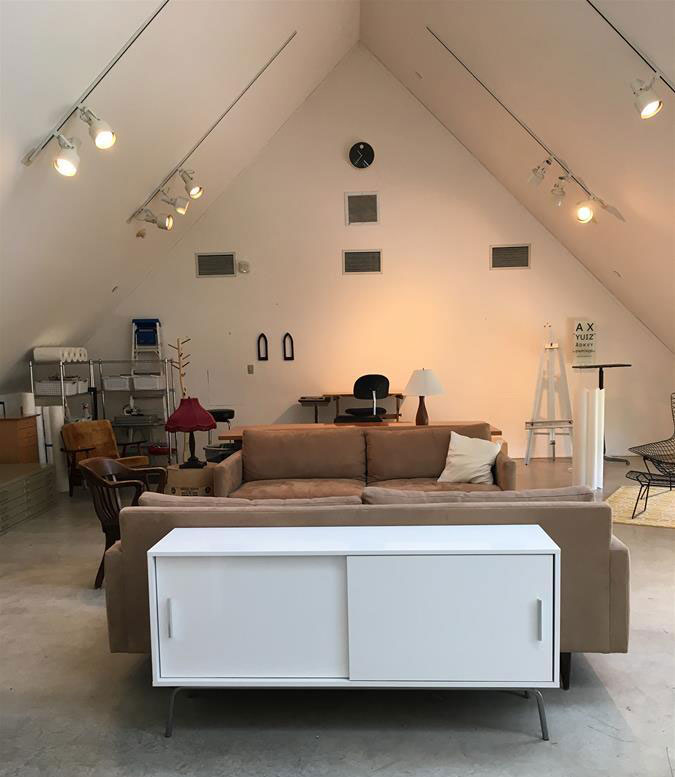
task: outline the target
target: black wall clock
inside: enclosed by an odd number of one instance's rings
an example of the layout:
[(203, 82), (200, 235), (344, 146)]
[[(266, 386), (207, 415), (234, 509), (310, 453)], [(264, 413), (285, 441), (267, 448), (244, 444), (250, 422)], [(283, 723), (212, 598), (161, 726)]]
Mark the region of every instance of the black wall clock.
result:
[(354, 167), (363, 169), (368, 167), (373, 163), (375, 154), (372, 146), (365, 142), (359, 141), (352, 146), (349, 152), (349, 158), (351, 163)]

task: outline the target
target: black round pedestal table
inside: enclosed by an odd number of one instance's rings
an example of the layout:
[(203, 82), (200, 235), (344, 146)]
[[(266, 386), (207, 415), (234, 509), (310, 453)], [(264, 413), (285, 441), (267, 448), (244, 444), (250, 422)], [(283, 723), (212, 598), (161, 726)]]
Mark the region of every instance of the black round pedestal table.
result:
[[(626, 363), (605, 363), (603, 364), (587, 364), (573, 365), (573, 369), (587, 370), (590, 369), (598, 369), (598, 389), (604, 389), (604, 370), (610, 368), (632, 367), (632, 364)], [(630, 464), (629, 460), (621, 457), (606, 456), (606, 444), (603, 436), (603, 448), (604, 460), (609, 461), (622, 462), (628, 465)]]

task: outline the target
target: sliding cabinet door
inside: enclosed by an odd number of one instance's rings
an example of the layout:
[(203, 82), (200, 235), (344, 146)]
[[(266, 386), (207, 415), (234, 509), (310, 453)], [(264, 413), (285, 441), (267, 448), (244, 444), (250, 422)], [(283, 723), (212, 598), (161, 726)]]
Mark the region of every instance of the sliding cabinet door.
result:
[(350, 679), (390, 681), (442, 681), (486, 685), (490, 683), (536, 684), (553, 680), (553, 556), (455, 555), (451, 556), (366, 556), (348, 558), (348, 610)]
[(346, 562), (344, 557), (158, 557), (156, 561), (157, 613), (159, 673), (162, 678), (259, 677), (279, 678), (298, 677), (347, 677)]

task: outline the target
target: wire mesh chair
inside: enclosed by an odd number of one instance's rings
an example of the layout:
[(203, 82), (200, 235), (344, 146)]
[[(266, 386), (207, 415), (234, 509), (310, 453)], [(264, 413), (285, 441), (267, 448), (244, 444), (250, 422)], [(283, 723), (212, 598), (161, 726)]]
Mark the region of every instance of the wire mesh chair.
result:
[(123, 506), (122, 493), (132, 490), (131, 506), (137, 506), (140, 495), (146, 490), (150, 490), (149, 478), (156, 475), (158, 482), (158, 490), (163, 492), (168, 472), (163, 467), (130, 468), (113, 459), (104, 457), (94, 457), (78, 462), (81, 472), (91, 494), (95, 510), (105, 537), (105, 547), (95, 580), (94, 587), (99, 589), (103, 583), (105, 553), (120, 537), (119, 513)]
[(664, 440), (631, 447), (630, 451), (642, 457), (648, 472), (650, 472), (649, 464), (651, 463), (658, 471), (669, 478), (671, 487), (675, 484), (675, 392), (671, 394), (671, 408), (673, 419), (674, 430), (672, 436)]

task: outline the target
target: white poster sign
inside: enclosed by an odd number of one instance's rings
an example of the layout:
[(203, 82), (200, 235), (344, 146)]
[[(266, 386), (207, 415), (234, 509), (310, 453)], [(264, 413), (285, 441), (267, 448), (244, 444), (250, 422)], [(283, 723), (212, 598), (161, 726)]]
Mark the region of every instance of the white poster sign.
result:
[(582, 361), (591, 360), (595, 357), (597, 348), (598, 325), (596, 321), (585, 319), (574, 319), (573, 323), (572, 342), (572, 347), (573, 357), (577, 360)]

